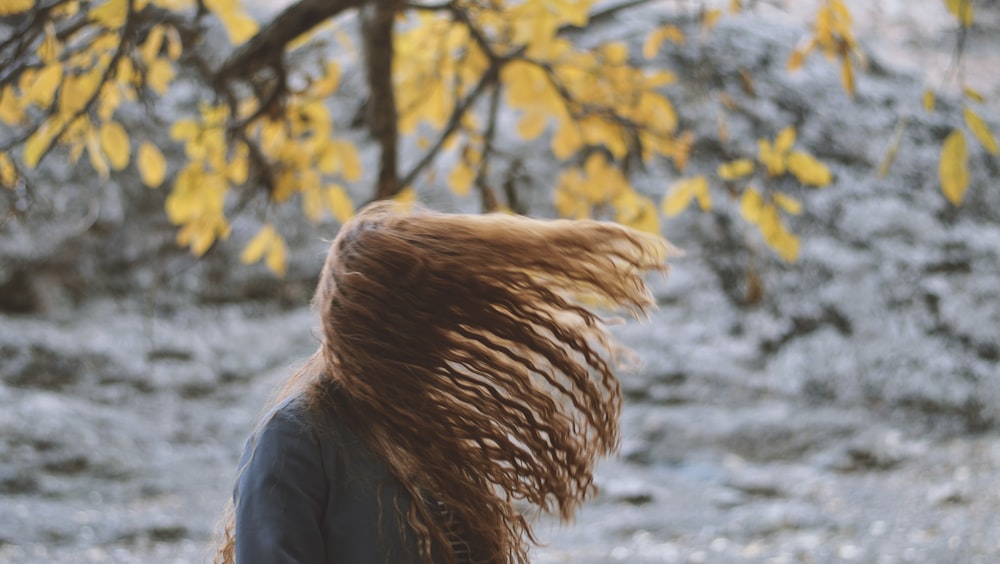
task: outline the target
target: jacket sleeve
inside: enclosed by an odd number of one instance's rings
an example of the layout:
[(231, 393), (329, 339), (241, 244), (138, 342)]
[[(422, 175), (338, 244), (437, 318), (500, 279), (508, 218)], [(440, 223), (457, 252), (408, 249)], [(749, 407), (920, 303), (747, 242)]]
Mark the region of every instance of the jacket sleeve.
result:
[(235, 531), (235, 564), (299, 564), (322, 563), (326, 557), (323, 535), (323, 511), (326, 504), (327, 485), (320, 445), (313, 430), (302, 421), (281, 410), (265, 423), (254, 439), (248, 441), (241, 463), (241, 471), (235, 487), (234, 498), (236, 516)]

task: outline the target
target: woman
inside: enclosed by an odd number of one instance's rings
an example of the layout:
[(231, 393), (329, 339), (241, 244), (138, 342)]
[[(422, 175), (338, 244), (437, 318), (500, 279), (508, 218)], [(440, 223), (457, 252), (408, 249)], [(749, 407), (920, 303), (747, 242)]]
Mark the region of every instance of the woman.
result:
[(322, 321), (322, 341), (317, 352), (290, 378), (246, 447), (216, 562), (389, 564), (394, 563), (527, 562), (528, 544), (535, 541), (527, 512), (557, 512), (565, 521), (594, 490), (592, 471), (596, 458), (616, 451), (619, 441), (620, 388), (612, 370), (616, 350), (598, 316), (582, 303), (624, 308), (636, 316), (654, 304), (641, 276), (644, 270), (665, 271), (669, 246), (661, 239), (614, 224), (590, 221), (540, 221), (512, 215), (449, 215), (377, 203), (343, 226), (328, 254), (314, 300)]

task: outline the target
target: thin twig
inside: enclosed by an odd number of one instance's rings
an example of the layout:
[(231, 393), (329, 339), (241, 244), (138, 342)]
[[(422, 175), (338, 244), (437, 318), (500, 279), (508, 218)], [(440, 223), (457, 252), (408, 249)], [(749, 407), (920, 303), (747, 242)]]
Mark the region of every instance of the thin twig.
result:
[(400, 181), (400, 186), (409, 186), (423, 170), (435, 160), (448, 139), (457, 129), (461, 122), (461, 118), (464, 114), (478, 99), (490, 84), (497, 79), (497, 70), (491, 67), (482, 77), (470, 93), (464, 99), (456, 104), (441, 134), (436, 142), (414, 166)]
[(499, 110), (501, 89), (499, 82), (494, 82), (490, 87), (491, 92), (488, 113), (487, 127), (484, 136), (482, 155), (474, 182), (475, 186), (479, 189), (481, 197), (481, 204), (484, 211), (494, 211), (498, 205), (496, 196), (486, 182), (486, 177), (488, 173), (490, 159), (494, 151), (494, 143), (496, 135), (496, 127)]

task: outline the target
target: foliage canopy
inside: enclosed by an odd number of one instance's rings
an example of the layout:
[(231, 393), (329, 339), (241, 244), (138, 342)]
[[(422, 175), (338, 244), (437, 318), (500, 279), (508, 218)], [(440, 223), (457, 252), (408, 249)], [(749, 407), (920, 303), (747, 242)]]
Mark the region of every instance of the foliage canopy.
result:
[[(143, 184), (153, 189), (169, 183), (164, 210), (178, 228), (177, 242), (199, 256), (230, 234), (230, 215), (254, 194), (263, 192), (274, 205), (298, 202), (311, 222), (329, 215), (343, 223), (357, 208), (348, 189), (366, 179), (373, 184), (370, 198), (414, 199), (416, 187), (431, 180), (433, 164), (447, 154), (456, 156), (445, 182), (458, 195), (478, 193), (483, 209), (522, 212), (512, 171), (496, 171), (496, 157), (504, 152), (498, 122), (501, 111), (516, 113), (515, 134), (523, 142), (545, 139), (561, 170), (553, 195), (555, 208), (563, 217), (608, 217), (641, 229), (659, 233), (661, 214), (671, 218), (695, 202), (703, 212), (713, 209), (713, 193), (735, 195), (741, 216), (758, 229), (764, 242), (788, 262), (798, 257), (799, 241), (781, 217), (802, 213), (800, 199), (778, 188), (775, 180), (784, 177), (801, 186), (821, 188), (834, 181), (829, 167), (795, 144), (797, 133), (791, 126), (758, 141), (758, 153), (719, 163), (715, 176), (683, 176), (695, 135), (679, 129), (682, 121), (666, 90), (678, 77), (654, 62), (658, 52), (691, 39), (673, 23), (653, 29), (635, 54), (625, 42), (584, 43), (580, 30), (616, 11), (628, 10), (641, 0), (594, 12), (593, 0), (503, 0), (402, 3), (397, 0), (299, 0), (262, 25), (235, 0), (1, 0), (0, 5), (0, 122), (9, 130), (0, 137), (0, 184), (15, 191), (31, 185), (31, 171), (56, 152), (75, 163), (85, 157), (102, 178), (134, 165)], [(817, 12), (811, 37), (794, 49), (786, 65), (794, 72), (815, 52), (838, 64), (844, 92), (852, 96), (867, 61), (854, 35), (851, 14), (841, 0), (825, 0)], [(213, 93), (193, 114), (177, 116), (169, 128), (170, 137), (183, 148), (184, 160), (171, 163), (153, 139), (121, 118), (125, 106), (149, 107), (182, 82), (196, 82)], [(380, 151), (377, 171), (364, 171), (359, 146), (341, 133), (329, 108), (345, 70), (345, 54), (360, 53), (369, 91), (363, 119)], [(944, 142), (938, 167), (943, 195), (958, 206), (969, 186), (967, 134), (957, 126)], [(267, 222), (243, 250), (244, 262), (264, 261), (275, 274), (285, 272), (286, 245), (277, 227)], [(990, 155), (1000, 153), (997, 140), (976, 110), (983, 96), (960, 83), (965, 95), (964, 128)], [(633, 187), (635, 172), (664, 159), (673, 164), (678, 176), (656, 201)], [(960, 45), (975, 19), (971, 0), (943, 0), (960, 26)], [(210, 56), (211, 29), (222, 26), (232, 47), (221, 61)], [(400, 139), (415, 139), (420, 153), (408, 170), (400, 170)], [(342, 27), (348, 12), (357, 12), (362, 46), (354, 46)], [(701, 8), (701, 32), (709, 32), (724, 10)], [(934, 92), (926, 91), (923, 103), (928, 112), (934, 109)], [(894, 146), (878, 172), (885, 175), (891, 165)], [(736, 0), (727, 8), (734, 12), (746, 9)], [(720, 141), (728, 135), (720, 121)]]

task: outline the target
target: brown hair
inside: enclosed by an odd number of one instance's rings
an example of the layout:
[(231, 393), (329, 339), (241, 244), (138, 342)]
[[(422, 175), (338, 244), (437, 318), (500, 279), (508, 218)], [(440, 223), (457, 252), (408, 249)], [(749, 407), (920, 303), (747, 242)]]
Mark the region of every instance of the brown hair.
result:
[[(530, 522), (518, 509), (525, 504), (570, 520), (576, 507), (594, 492), (592, 469), (597, 457), (615, 452), (619, 443), (620, 388), (613, 371), (616, 349), (595, 306), (622, 308), (638, 316), (654, 303), (641, 275), (645, 270), (665, 271), (669, 246), (663, 239), (608, 222), (531, 219), (507, 214), (465, 215), (402, 209), (397, 203), (372, 204), (343, 226), (328, 254), (313, 303), (321, 314), (323, 338), (319, 351), (289, 381), (275, 402), (301, 389), (318, 404), (330, 403), (325, 391), (334, 382), (338, 390), (335, 408), (384, 460), (415, 502), (405, 517), (417, 539), (422, 561), (430, 564), (433, 554), (448, 564), (458, 562), (459, 540), (475, 562), (527, 562), (528, 543), (535, 541)], [(229, 511), (216, 562), (233, 562), (232, 515)]]

